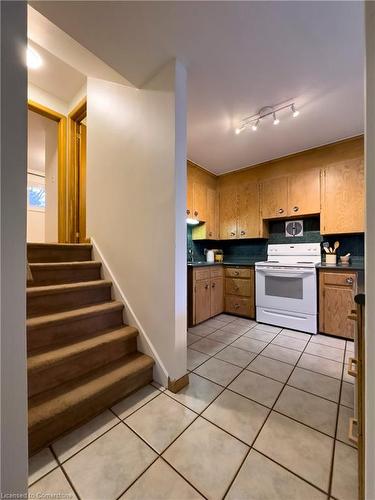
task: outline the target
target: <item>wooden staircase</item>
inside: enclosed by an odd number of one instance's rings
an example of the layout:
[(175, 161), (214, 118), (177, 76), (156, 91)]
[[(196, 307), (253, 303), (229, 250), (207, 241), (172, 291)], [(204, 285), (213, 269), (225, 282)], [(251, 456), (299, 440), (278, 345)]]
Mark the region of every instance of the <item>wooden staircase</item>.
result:
[(31, 244), (27, 246), (28, 260), (33, 278), (27, 285), (27, 330), (29, 421), (29, 450), (31, 455), (67, 432), (80, 425), (127, 395), (152, 381), (153, 359), (137, 351), (137, 329), (123, 324), (122, 316), (123, 304), (111, 299), (111, 282), (101, 279), (101, 263), (90, 260), (92, 248), (89, 244)]

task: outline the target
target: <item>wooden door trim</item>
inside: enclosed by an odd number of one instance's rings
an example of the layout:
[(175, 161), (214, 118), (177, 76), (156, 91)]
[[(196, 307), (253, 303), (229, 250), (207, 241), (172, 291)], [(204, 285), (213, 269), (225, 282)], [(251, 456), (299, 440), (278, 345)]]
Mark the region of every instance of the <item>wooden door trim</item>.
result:
[[(86, 219), (86, 206), (79, 207), (79, 201), (82, 191), (86, 192), (86, 179), (82, 176), (78, 166), (77, 143), (78, 128), (80, 123), (87, 115), (87, 97), (85, 97), (68, 113), (68, 159), (67, 176), (68, 180), (67, 187), (68, 219), (68, 226), (67, 230), (69, 242), (77, 243), (77, 233), (80, 233), (79, 219), (82, 218)], [(79, 234), (79, 241), (87, 236)], [(78, 184), (81, 192), (76, 191)]]
[(28, 100), (28, 110), (32, 111), (40, 115), (57, 122), (58, 126), (58, 242), (61, 243), (67, 242), (67, 216), (67, 203), (66, 190), (67, 186), (66, 177), (66, 157), (67, 141), (66, 137), (67, 121), (65, 116), (51, 109), (32, 100)]

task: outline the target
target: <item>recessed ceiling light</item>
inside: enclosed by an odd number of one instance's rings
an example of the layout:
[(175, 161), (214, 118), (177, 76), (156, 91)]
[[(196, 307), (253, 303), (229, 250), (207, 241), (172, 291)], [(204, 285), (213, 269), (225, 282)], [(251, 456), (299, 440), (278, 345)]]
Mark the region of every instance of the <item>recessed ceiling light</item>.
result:
[(31, 47), (27, 47), (27, 67), (30, 69), (37, 69), (41, 66), (43, 62), (41, 57), (37, 51), (36, 51)]

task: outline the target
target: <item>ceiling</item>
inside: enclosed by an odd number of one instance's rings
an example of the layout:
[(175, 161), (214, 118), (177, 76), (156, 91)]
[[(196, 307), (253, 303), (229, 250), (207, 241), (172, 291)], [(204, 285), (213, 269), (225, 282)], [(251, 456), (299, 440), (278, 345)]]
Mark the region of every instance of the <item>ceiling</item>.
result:
[[(210, 2), (180, 1), (175, 2), (37, 1), (30, 4), (136, 86), (141, 86), (164, 64), (175, 56), (188, 67), (188, 158), (211, 171), (219, 174), (362, 133), (364, 126), (364, 15), (362, 2), (238, 2), (214, 1)], [(287, 111), (280, 115), (281, 123), (274, 127), (271, 120), (265, 121), (256, 132), (246, 131), (236, 136), (234, 131), (244, 117), (257, 113), (261, 107), (276, 104), (290, 99), (294, 99), (302, 114), (294, 120)]]
[(66, 102), (70, 102), (84, 84), (86, 80), (86, 76), (45, 49), (29, 39), (28, 44), (38, 52), (42, 59), (43, 63), (41, 67), (37, 69), (28, 69), (28, 81), (58, 98)]

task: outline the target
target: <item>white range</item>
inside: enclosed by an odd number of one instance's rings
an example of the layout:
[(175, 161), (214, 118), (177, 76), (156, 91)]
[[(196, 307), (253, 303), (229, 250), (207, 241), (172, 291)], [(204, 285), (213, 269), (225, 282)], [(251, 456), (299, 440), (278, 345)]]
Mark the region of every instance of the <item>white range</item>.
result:
[(319, 243), (298, 243), (294, 244), (269, 244), (268, 249), (268, 256), (267, 261), (255, 263), (256, 277), (256, 320), (260, 322), (315, 334), (317, 333), (317, 274), (316, 267), (321, 261), (321, 249)]

